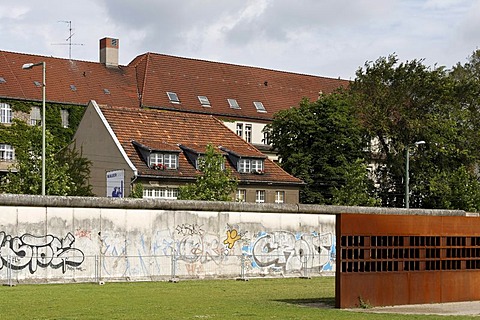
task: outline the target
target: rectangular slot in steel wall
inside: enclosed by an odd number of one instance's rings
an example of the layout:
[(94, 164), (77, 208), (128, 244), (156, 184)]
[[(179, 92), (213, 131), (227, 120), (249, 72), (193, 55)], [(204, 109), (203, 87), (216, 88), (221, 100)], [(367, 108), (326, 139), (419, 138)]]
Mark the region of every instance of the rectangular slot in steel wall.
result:
[(480, 300), (480, 220), (474, 217), (456, 216), (383, 215), (353, 214), (338, 214), (336, 224), (337, 233), (336, 306), (340, 308), (359, 307), (362, 303), (377, 306)]

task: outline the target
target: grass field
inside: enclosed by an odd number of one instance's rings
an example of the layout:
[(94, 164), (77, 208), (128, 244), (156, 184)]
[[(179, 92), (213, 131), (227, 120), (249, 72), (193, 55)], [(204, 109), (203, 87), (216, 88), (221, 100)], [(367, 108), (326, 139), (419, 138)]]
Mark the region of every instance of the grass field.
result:
[[(254, 319), (387, 319), (438, 319), (440, 316), (425, 316), (360, 313), (334, 309), (334, 277), (321, 277), (310, 279), (252, 279), (246, 282), (231, 280), (182, 281), (178, 283), (160, 282), (110, 283), (101, 286), (96, 284), (78, 284), (18, 285), (14, 287), (0, 286), (0, 319), (168, 319), (226, 319), (231, 320)], [(472, 319), (468, 317), (441, 317), (441, 319)]]

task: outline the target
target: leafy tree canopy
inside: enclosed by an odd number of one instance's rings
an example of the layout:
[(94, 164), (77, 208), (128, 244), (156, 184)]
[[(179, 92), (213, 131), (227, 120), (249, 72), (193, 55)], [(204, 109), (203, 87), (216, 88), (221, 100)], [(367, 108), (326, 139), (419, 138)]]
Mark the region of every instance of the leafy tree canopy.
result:
[[(15, 150), (15, 163), (8, 174), (2, 178), (0, 185), (0, 192), (23, 194), (41, 194), (42, 136), (42, 131), (40, 126), (31, 126), (22, 121), (15, 119), (11, 126), (1, 128), (2, 141), (13, 146)], [(46, 195), (81, 196), (92, 196), (91, 187), (88, 182), (90, 171), (90, 162), (85, 158), (75, 149), (65, 145), (53, 137), (47, 129), (46, 134)]]
[(196, 182), (192, 184), (188, 184), (179, 188), (179, 194), (178, 199), (187, 200), (223, 201), (232, 201), (232, 195), (237, 187), (237, 183), (229, 170), (225, 169), (225, 159), (220, 153), (216, 151), (212, 144), (207, 145), (205, 154), (199, 158), (198, 165), (198, 169), (202, 174), (198, 176)]
[[(345, 203), (366, 204), (363, 200), (359, 203), (348, 197), (346, 193), (334, 200), (334, 190), (340, 190), (349, 183), (348, 179), (356, 179), (355, 174), (366, 177), (366, 169), (351, 173), (351, 165), (363, 163), (364, 155), (364, 149), (367, 145), (367, 141), (352, 110), (351, 104), (346, 93), (340, 92), (328, 95), (323, 95), (316, 101), (303, 100), (298, 107), (280, 111), (274, 116), (274, 120), (267, 128), (270, 132), (274, 147), (278, 152), (281, 166), (290, 173), (306, 182), (306, 187), (301, 191), (300, 198), (302, 203), (331, 204), (337, 202)], [(367, 188), (360, 191), (367, 192)]]
[[(458, 65), (450, 72), (443, 67), (433, 68), (425, 66), (422, 60), (399, 62), (395, 55), (369, 62), (357, 71), (357, 77), (351, 86), (352, 98), (358, 118), (373, 142), (371, 158), (376, 164), (376, 180), (383, 205), (400, 207), (404, 206), (405, 170), (405, 149), (410, 148), (410, 165), (411, 207), (479, 210), (478, 192), (474, 192), (476, 177), (475, 169), (480, 159), (480, 121), (478, 105), (478, 76), (479, 56), (476, 52), (465, 66)], [(424, 140), (427, 143), (415, 148), (415, 142)], [(460, 194), (471, 198), (458, 200)]]

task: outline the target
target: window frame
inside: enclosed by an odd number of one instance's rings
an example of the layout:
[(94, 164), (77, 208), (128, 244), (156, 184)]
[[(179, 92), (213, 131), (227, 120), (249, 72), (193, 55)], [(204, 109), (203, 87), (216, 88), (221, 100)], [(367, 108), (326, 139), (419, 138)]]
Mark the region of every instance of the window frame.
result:
[(265, 197), (266, 193), (265, 190), (256, 190), (256, 197), (255, 202), (258, 203), (265, 203)]
[(158, 188), (144, 187), (143, 191), (142, 198), (147, 199), (162, 199), (173, 200), (177, 200), (178, 196), (178, 188), (172, 188), (164, 187)]
[(228, 98), (227, 101), (229, 105), (230, 108), (235, 109), (241, 109), (241, 107), (239, 105), (237, 100), (236, 99)]
[(161, 165), (164, 168), (170, 170), (174, 170), (178, 169), (178, 154), (174, 153), (160, 152), (151, 152), (148, 158), (148, 165), (151, 169), (152, 168), (157, 165)]
[(235, 199), (238, 202), (246, 202), (246, 189), (237, 189)]
[(210, 107), (211, 105), (211, 104), (207, 96), (197, 96), (198, 99), (200, 103), (203, 107)]
[(1, 103), (0, 101), (0, 123), (6, 124), (10, 124), (12, 123), (13, 113), (11, 106), (7, 103)]
[(279, 190), (281, 191), (276, 191), (275, 194), (275, 203), (281, 204), (279, 203), (285, 203), (285, 191), (283, 191)]
[(253, 103), (257, 111), (257, 112), (262, 113), (267, 113), (267, 111), (265, 107), (262, 102), (258, 101), (254, 101)]
[(244, 131), (244, 135), (245, 135), (244, 139), (249, 143), (252, 143), (252, 124), (245, 124)]
[(168, 98), (171, 103), (180, 104), (180, 100), (177, 94), (178, 93), (167, 91), (166, 93)]
[(13, 146), (9, 144), (1, 143), (0, 144), (0, 161), (11, 161), (15, 160), (15, 150)]
[(41, 111), (40, 107), (34, 106), (32, 106), (30, 112), (30, 125), (34, 126), (39, 125), (41, 125), (42, 118), (41, 115)]
[(69, 128), (69, 111), (66, 109), (60, 109), (60, 111), (61, 123), (63, 128)]

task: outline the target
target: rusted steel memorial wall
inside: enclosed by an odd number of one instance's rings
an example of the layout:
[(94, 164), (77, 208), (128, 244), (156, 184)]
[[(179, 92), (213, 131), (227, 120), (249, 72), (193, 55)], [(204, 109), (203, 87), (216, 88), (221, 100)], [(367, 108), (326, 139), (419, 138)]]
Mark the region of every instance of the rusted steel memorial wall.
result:
[(461, 211), (432, 211), (430, 215), (410, 209), (409, 214), (378, 215), (374, 214), (345, 214), (337, 215), (337, 244), (336, 303), (339, 308), (353, 307), (365, 304), (376, 306), (480, 300), (480, 219), (475, 215), (470, 216)]

